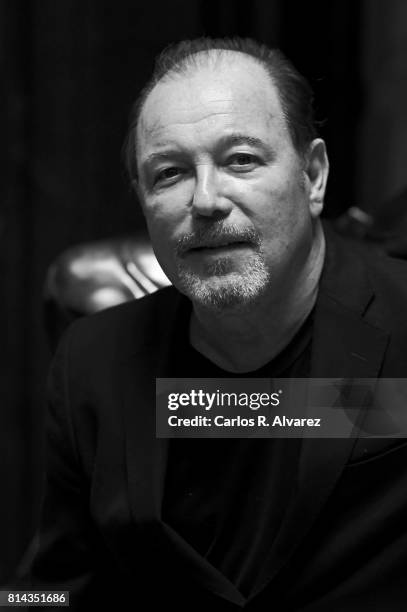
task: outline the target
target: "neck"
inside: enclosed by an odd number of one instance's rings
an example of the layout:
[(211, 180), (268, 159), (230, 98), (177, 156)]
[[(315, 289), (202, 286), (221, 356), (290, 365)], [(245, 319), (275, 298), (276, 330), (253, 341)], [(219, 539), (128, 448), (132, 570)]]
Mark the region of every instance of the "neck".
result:
[(194, 348), (220, 367), (231, 372), (247, 372), (259, 368), (274, 358), (285, 348), (307, 318), (315, 304), (325, 253), (325, 242), (321, 225), (317, 223), (313, 243), (306, 260), (294, 282), (290, 279), (279, 284), (278, 291), (275, 287), (245, 309), (226, 309), (220, 313), (201, 308), (195, 303), (190, 324), (190, 340)]

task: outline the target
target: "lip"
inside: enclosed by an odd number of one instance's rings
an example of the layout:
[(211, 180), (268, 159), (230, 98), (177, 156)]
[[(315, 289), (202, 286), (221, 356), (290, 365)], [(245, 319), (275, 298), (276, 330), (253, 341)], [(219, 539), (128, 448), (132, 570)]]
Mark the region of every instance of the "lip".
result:
[(234, 242), (221, 242), (212, 244), (202, 245), (188, 249), (187, 254), (202, 254), (211, 253), (215, 254), (219, 252), (232, 251), (239, 250), (244, 248), (248, 248), (251, 246), (248, 242), (242, 241), (236, 241)]

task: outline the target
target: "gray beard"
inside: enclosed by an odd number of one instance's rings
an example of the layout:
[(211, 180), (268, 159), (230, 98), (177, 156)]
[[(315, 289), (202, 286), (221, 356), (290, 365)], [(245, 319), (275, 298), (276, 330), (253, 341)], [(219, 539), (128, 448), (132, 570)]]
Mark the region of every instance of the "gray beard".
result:
[(237, 311), (245, 310), (264, 294), (270, 282), (270, 275), (267, 270), (261, 253), (254, 253), (248, 260), (244, 270), (239, 272), (232, 270), (233, 262), (227, 259), (222, 259), (210, 265), (207, 270), (207, 278), (202, 278), (186, 267), (184, 261), (178, 261), (178, 278), (180, 291), (189, 297), (193, 303), (211, 311), (220, 312), (226, 309)]

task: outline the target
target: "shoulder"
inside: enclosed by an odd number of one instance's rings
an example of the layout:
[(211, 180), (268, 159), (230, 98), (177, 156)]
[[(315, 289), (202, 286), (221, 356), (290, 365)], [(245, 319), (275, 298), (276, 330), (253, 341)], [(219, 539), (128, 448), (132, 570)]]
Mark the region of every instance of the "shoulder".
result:
[[(50, 368), (48, 379), (48, 396), (51, 414), (54, 422), (63, 419), (72, 423), (70, 430), (80, 432), (81, 439), (86, 439), (85, 447), (91, 445), (95, 419), (105, 423), (105, 431), (112, 431), (117, 425), (114, 420), (117, 415), (117, 408), (121, 403), (123, 382), (133, 381), (143, 383), (143, 377), (148, 376), (153, 390), (155, 389), (155, 361), (166, 342), (165, 326), (171, 330), (172, 318), (169, 312), (177, 313), (180, 300), (184, 299), (179, 292), (171, 286), (144, 297), (77, 320), (66, 331), (60, 342)], [(72, 439), (80, 434), (72, 434)]]
[(403, 329), (407, 330), (407, 261), (391, 257), (375, 246), (353, 240), (343, 238), (335, 233), (328, 225), (324, 224), (327, 247), (326, 284), (329, 292), (352, 309), (364, 312), (373, 324), (388, 330)]
[(396, 288), (407, 297), (407, 261), (389, 256), (384, 253), (377, 253), (371, 254), (369, 251), (363, 255), (366, 267), (367, 267), (370, 277), (375, 284), (381, 286), (388, 288), (392, 287)]
[(407, 292), (407, 260), (391, 257), (373, 243), (368, 243), (342, 237), (335, 232), (329, 223), (324, 222), (324, 232), (327, 244), (327, 257), (329, 261), (330, 273), (338, 274), (342, 272), (346, 273), (348, 281), (359, 280), (358, 276), (367, 274), (372, 284), (399, 287), (402, 292)]
[(366, 259), (366, 268), (368, 277), (374, 292), (374, 299), (371, 309), (371, 314), (375, 316), (375, 322), (378, 326), (385, 327), (390, 331), (403, 333), (405, 341), (407, 341), (407, 262), (402, 260), (394, 259), (382, 254), (382, 256), (370, 258)]
[(70, 351), (82, 359), (84, 355), (96, 358), (100, 355), (112, 355), (126, 358), (126, 354), (133, 353), (139, 347), (152, 341), (159, 333), (160, 328), (168, 318), (170, 312), (174, 312), (182, 296), (172, 285), (136, 300), (125, 303), (76, 320), (68, 329), (61, 344), (69, 345)]

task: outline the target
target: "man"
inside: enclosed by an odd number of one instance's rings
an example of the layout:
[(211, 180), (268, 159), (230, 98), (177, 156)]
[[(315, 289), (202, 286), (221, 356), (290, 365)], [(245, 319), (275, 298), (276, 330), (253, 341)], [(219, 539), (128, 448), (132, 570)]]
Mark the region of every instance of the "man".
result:
[(151, 609), (164, 604), (167, 608), (205, 610), (405, 610), (407, 594), (404, 578), (407, 555), (407, 447), (404, 439), (271, 440), (249, 439), (164, 440), (155, 438), (155, 377), (266, 377), (404, 377), (406, 372), (406, 266), (400, 262), (374, 258), (341, 242), (320, 223), (328, 172), (325, 144), (314, 132), (310, 87), (281, 54), (251, 41), (203, 39), (179, 44), (162, 55), (154, 75), (136, 104), (127, 144), (129, 170), (144, 211), (157, 258), (174, 286), (78, 322), (68, 332), (55, 359), (51, 380), (48, 481), (39, 554), (33, 570), (33, 584), (71, 591), (71, 607), (82, 610), (106, 601), (114, 609)]

